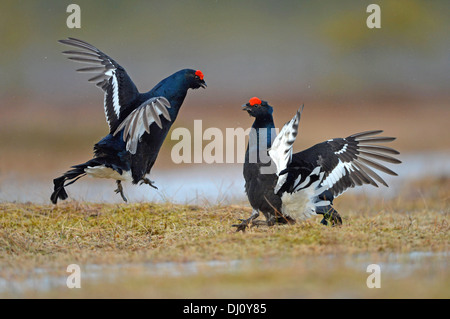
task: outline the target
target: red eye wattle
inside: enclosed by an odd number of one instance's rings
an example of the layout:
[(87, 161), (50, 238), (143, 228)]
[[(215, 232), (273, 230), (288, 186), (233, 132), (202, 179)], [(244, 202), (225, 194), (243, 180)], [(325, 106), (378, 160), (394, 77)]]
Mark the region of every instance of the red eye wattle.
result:
[(199, 77), (201, 81), (202, 80), (204, 79), (204, 75), (203, 75), (202, 71), (198, 70), (195, 72), (195, 75)]
[(259, 105), (263, 102), (259, 99), (260, 98), (254, 97), (250, 99), (249, 102), (251, 106), (258, 105)]

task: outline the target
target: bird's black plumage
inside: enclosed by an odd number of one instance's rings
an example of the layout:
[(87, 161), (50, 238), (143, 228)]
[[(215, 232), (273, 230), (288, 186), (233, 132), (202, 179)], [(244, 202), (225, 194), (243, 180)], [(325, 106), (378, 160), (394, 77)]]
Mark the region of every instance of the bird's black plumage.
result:
[[(274, 125), (272, 114), (272, 107), (262, 100), (257, 107), (250, 105), (244, 107), (255, 120), (250, 131), (243, 169), (243, 173), (245, 180), (245, 190), (253, 210), (251, 220), (255, 219), (259, 216), (259, 212), (263, 213), (268, 223), (273, 224), (277, 221), (282, 222), (286, 220), (281, 214), (277, 214), (281, 209), (282, 204), (281, 197), (274, 193), (273, 191), (277, 181), (277, 177), (273, 168), (269, 157), (267, 151), (270, 147), (275, 136)], [(243, 219), (243, 225), (249, 222)]]
[[(268, 137), (264, 144), (260, 142), (262, 132), (273, 132), (274, 125), (272, 115), (273, 109), (268, 103), (257, 98), (252, 98), (244, 107), (245, 111), (255, 118), (252, 128), (256, 137), (250, 136), (244, 166), (245, 187), (248, 199), (253, 209), (252, 215), (247, 219), (242, 219), (240, 224), (233, 225), (239, 230), (245, 230), (250, 223), (258, 223), (255, 219), (259, 216), (259, 212), (263, 213), (266, 218), (266, 224), (271, 225), (275, 223), (290, 223), (307, 218), (316, 214), (323, 214), (322, 224), (328, 224), (327, 220), (331, 220), (332, 224), (342, 224), (342, 219), (332, 205), (334, 199), (349, 188), (365, 184), (369, 184), (378, 187), (378, 183), (389, 186), (373, 169), (392, 175), (397, 174), (377, 161), (383, 161), (396, 164), (401, 163), (398, 159), (389, 155), (396, 155), (400, 153), (392, 148), (375, 144), (393, 141), (394, 137), (377, 137), (382, 131), (367, 131), (351, 135), (345, 138), (336, 138), (317, 144), (306, 150), (293, 154), (292, 147), (298, 133), (298, 128), (302, 109), (298, 111), (291, 121), (287, 122), (276, 137), (270, 133), (263, 135)], [(261, 161), (263, 153), (268, 153), (268, 161)], [(250, 156), (256, 152), (259, 156)]]
[(88, 80), (94, 83), (104, 91), (104, 106), (105, 114), (109, 127), (109, 134), (94, 145), (94, 158), (83, 164), (77, 165), (60, 177), (54, 180), (54, 191), (51, 197), (51, 202), (56, 203), (58, 199), (67, 199), (67, 194), (63, 188), (86, 174), (96, 177), (116, 179), (118, 186), (117, 191), (126, 202), (122, 189), (121, 181), (130, 181), (135, 184), (140, 182), (155, 187), (146, 176), (154, 165), (160, 149), (176, 117), (189, 89), (197, 89), (206, 86), (201, 70), (183, 69), (162, 80), (152, 89), (145, 93), (139, 93), (135, 85), (123, 67), (107, 55), (88, 43), (73, 38), (58, 41), (76, 49), (62, 52), (72, 60), (91, 65), (77, 70), (81, 72), (93, 72), (97, 74)]

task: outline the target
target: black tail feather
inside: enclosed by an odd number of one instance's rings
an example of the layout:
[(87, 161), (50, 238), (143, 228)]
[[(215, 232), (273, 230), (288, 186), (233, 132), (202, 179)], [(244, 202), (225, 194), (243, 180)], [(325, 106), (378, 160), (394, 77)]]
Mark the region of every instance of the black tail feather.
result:
[[(85, 164), (80, 165), (74, 166), (74, 169), (68, 171), (63, 175), (53, 180), (54, 186), (54, 191), (50, 198), (53, 204), (57, 203), (58, 199), (64, 200), (68, 198), (67, 192), (63, 188), (73, 183), (85, 175), (86, 175), (84, 169), (88, 166)], [(64, 183), (69, 180), (72, 180), (66, 184)]]
[(64, 200), (68, 198), (68, 196), (64, 188), (64, 183), (66, 179), (66, 177), (64, 175), (62, 176), (53, 180), (54, 186), (54, 191), (51, 196), (50, 198), (53, 204), (56, 204), (58, 199)]

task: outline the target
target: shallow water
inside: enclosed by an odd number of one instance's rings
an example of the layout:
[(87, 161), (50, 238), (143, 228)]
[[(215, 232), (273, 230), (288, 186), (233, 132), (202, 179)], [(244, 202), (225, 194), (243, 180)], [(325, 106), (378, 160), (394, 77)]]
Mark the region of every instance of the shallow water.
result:
[[(245, 201), (244, 182), (242, 175), (242, 164), (222, 164), (218, 165), (199, 164), (184, 168), (181, 164), (178, 169), (168, 170), (159, 170), (155, 169), (150, 178), (155, 181), (158, 191), (146, 185), (138, 186), (124, 183), (124, 191), (130, 202), (163, 202), (168, 201), (173, 203), (202, 205), (207, 204), (227, 204)], [(349, 190), (348, 193), (360, 193), (370, 196), (389, 198), (395, 197), (407, 182), (428, 177), (450, 176), (450, 152), (435, 152), (431, 153), (419, 153), (401, 154), (399, 158), (403, 164), (388, 166), (398, 173), (397, 177), (380, 174), (391, 187), (387, 188), (382, 185), (377, 188), (368, 185)], [(31, 202), (39, 204), (50, 204), (49, 197), (52, 191), (52, 177), (47, 180), (38, 179), (31, 176), (23, 176), (18, 173), (10, 172), (0, 175), (0, 202)], [(114, 180), (96, 180), (92, 178), (86, 177), (67, 188), (69, 197), (76, 200), (93, 202), (122, 203), (121, 197), (113, 192), (116, 187)]]
[[(208, 275), (224, 273), (234, 273), (247, 270), (256, 265), (260, 271), (275, 266), (280, 266), (276, 260), (264, 260), (264, 262), (252, 260), (239, 260), (223, 261), (213, 260), (211, 261), (174, 263), (176, 262), (147, 263), (104, 265), (91, 264), (85, 265), (80, 265), (81, 271), (81, 282), (95, 281), (97, 283), (114, 282), (127, 275), (175, 277), (197, 275)], [(368, 265), (375, 264), (379, 265), (382, 274), (397, 278), (409, 277), (416, 269), (432, 269), (436, 271), (448, 271), (450, 252), (422, 252), (418, 251), (409, 253), (395, 253), (363, 254), (339, 256), (335, 255), (317, 256), (307, 256), (301, 260), (291, 261), (303, 265), (305, 269), (312, 269), (318, 265), (323, 265), (325, 261), (328, 268), (323, 271), (330, 271), (342, 266), (352, 269), (359, 273), (367, 273)], [(19, 296), (28, 292), (47, 292), (55, 289), (67, 287), (66, 280), (71, 273), (59, 270), (52, 270), (39, 268), (30, 273), (25, 274), (18, 271), (7, 276), (10, 278), (0, 278), (0, 294), (6, 294), (10, 296)]]

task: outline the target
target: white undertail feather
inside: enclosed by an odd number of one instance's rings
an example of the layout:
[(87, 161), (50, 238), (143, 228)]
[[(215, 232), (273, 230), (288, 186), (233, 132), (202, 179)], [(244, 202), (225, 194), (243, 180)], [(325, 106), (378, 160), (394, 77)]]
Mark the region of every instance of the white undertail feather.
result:
[(97, 166), (89, 166), (84, 170), (87, 175), (96, 178), (105, 178), (123, 181), (131, 181), (132, 179), (131, 172), (129, 171), (125, 171), (121, 174), (111, 168), (107, 167), (104, 165), (101, 165)]
[(279, 173), (285, 169), (290, 162), (292, 158), (293, 146), (298, 133), (298, 128), (301, 115), (303, 109), (303, 105), (291, 120), (285, 124), (278, 135), (276, 136), (268, 153), (271, 158), (272, 162), (276, 164), (278, 179), (277, 184), (275, 187), (274, 191), (276, 194), (285, 182), (287, 178), (287, 174), (279, 175)]
[(294, 219), (298, 221), (305, 220), (316, 214), (316, 207), (326, 206), (330, 205), (330, 202), (326, 200), (321, 200), (317, 197), (327, 188), (325, 187), (319, 187), (320, 181), (323, 178), (324, 172), (321, 172), (318, 180), (314, 182), (308, 187), (297, 192), (291, 193), (284, 193), (282, 197), (282, 213), (289, 216)]

